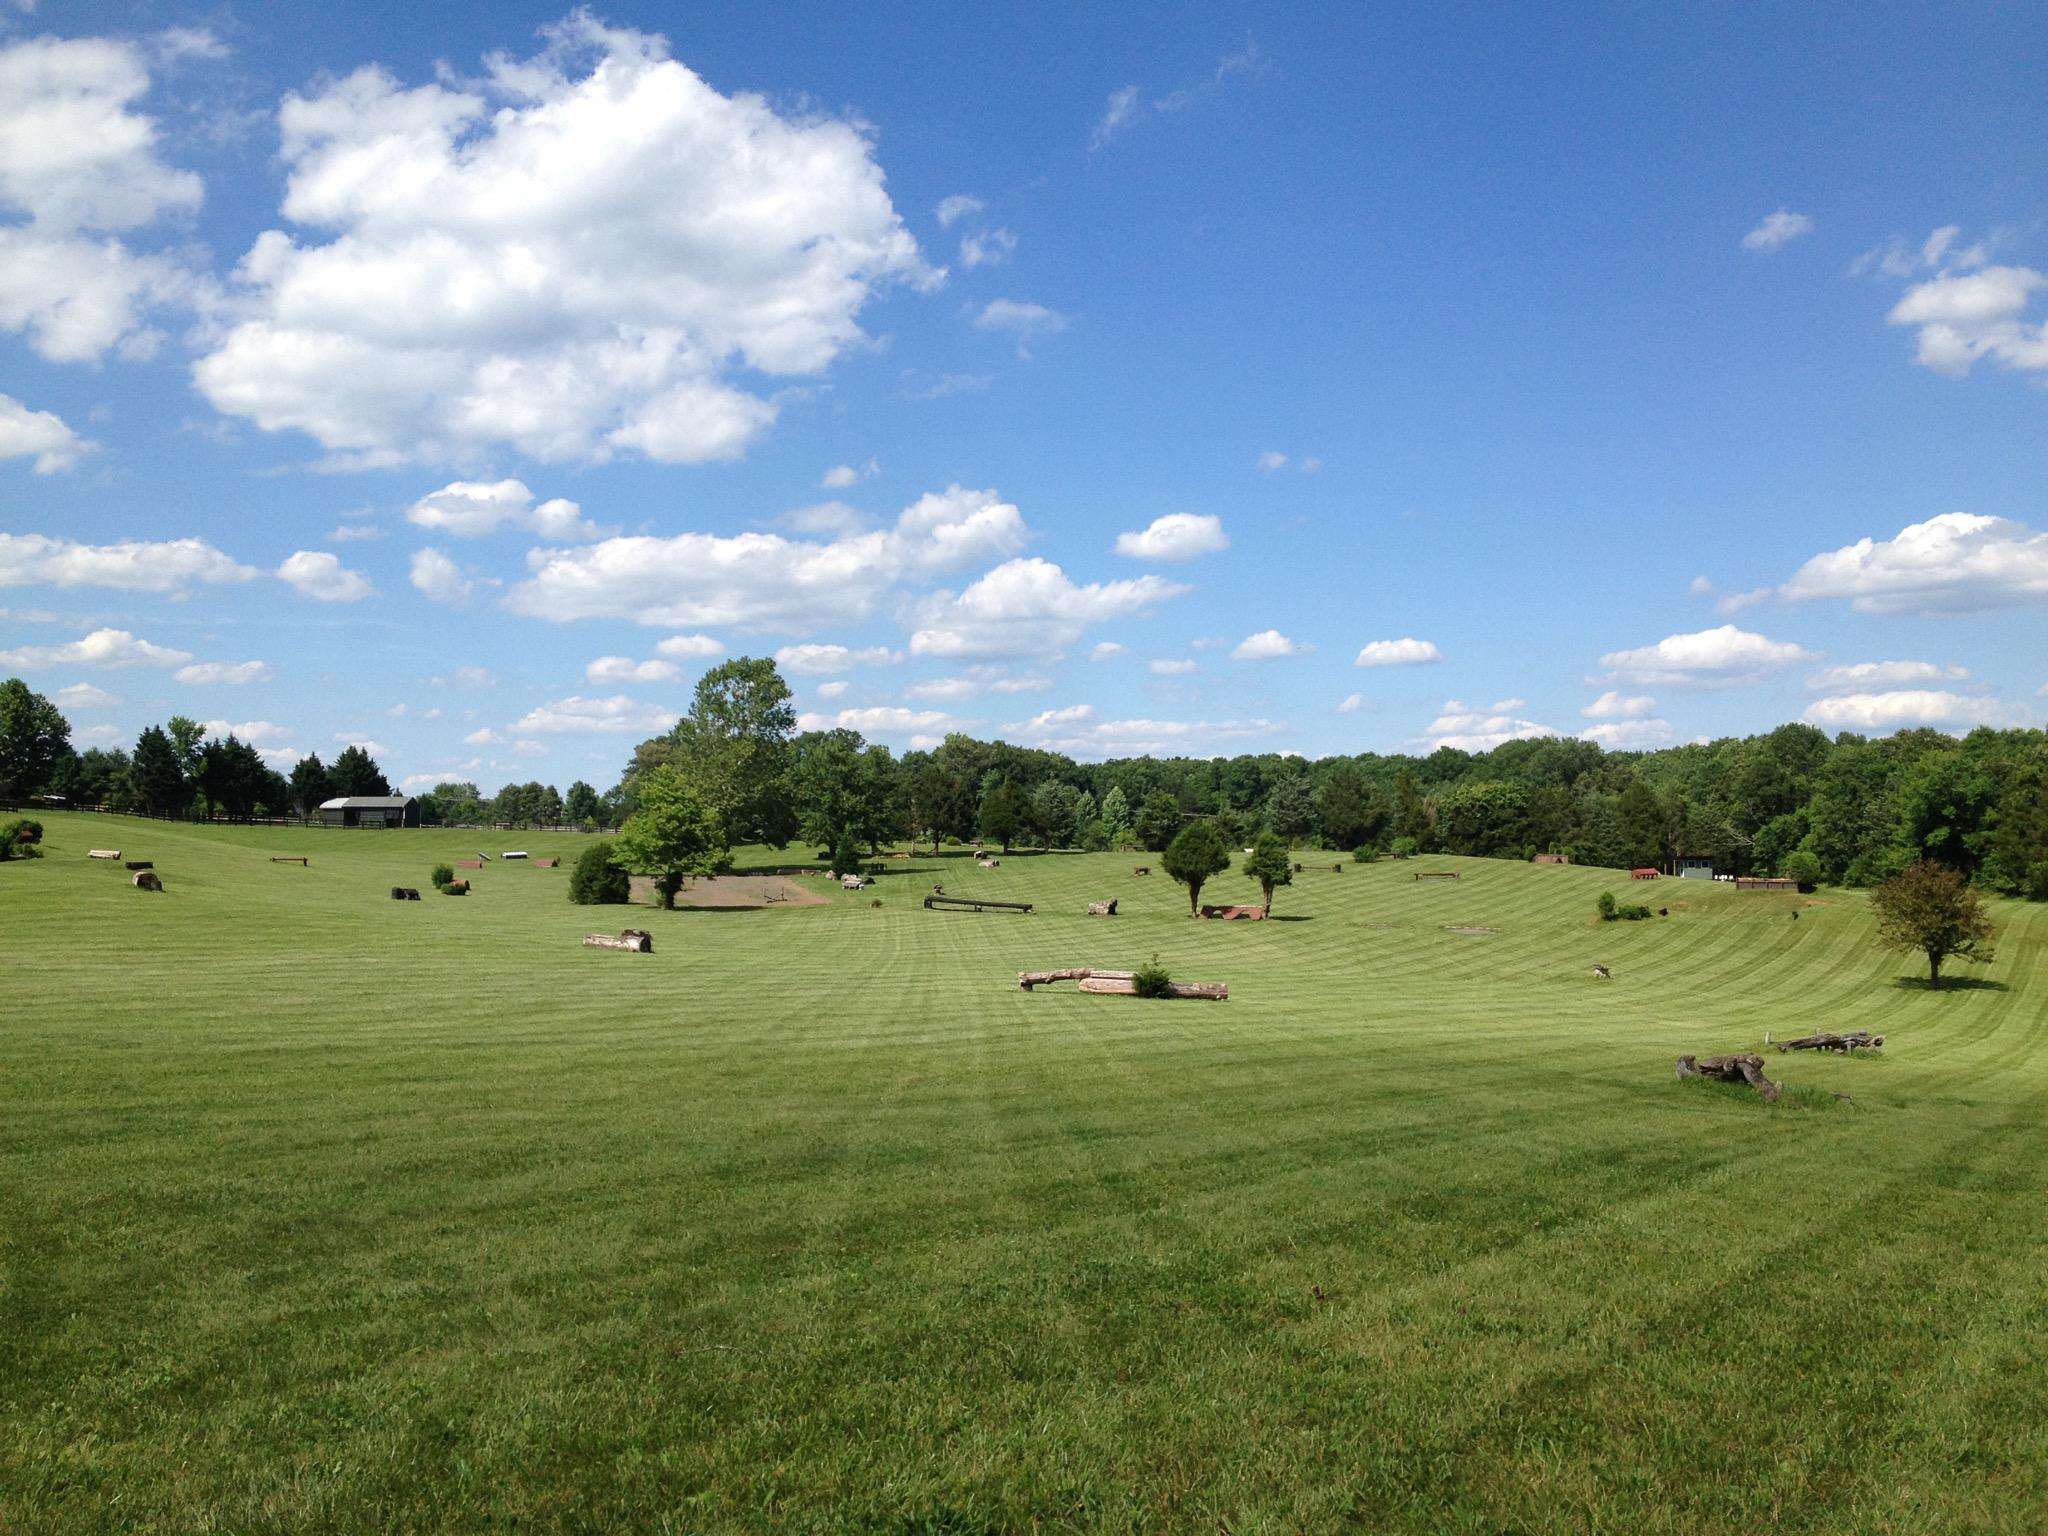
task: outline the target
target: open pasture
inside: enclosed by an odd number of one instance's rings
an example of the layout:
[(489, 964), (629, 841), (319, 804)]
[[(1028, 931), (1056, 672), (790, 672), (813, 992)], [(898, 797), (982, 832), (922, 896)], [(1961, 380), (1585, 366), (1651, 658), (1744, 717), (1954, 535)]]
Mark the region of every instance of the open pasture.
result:
[[(749, 912), (570, 906), (574, 835), (224, 829), (51, 815), (44, 860), (0, 868), (0, 1531), (714, 1531), (2037, 1532), (2048, 1505), (2048, 909), (1999, 902), (2000, 957), (1929, 993), (1918, 961), (1877, 950), (1860, 896), (1759, 894), (1588, 869), (1446, 859), (1307, 867), (1262, 923), (1197, 923), (1155, 859), (1125, 854), (892, 859), (873, 890)], [(1889, 1037), (1878, 1057), (1766, 1056), (1788, 1101), (1673, 1078), (1673, 1057), (1864, 1026)], [(1178, 977), (1229, 982), (1230, 1002), (1154, 1002), (1015, 987), (1025, 968), (1138, 965), (1156, 953)], [(465, 899), (388, 900), (438, 862), (506, 846), (562, 866), (485, 864)], [(1035, 905), (1031, 915), (922, 911), (932, 886)], [(631, 925), (654, 932), (650, 956), (583, 949), (582, 933)], [(1601, 889), (1673, 909), (1651, 923), (1595, 922)], [(146, 894), (88, 847), (153, 860), (167, 891)], [(746, 851), (741, 869), (801, 863), (796, 849)], [(1234, 872), (1205, 901), (1257, 900)]]

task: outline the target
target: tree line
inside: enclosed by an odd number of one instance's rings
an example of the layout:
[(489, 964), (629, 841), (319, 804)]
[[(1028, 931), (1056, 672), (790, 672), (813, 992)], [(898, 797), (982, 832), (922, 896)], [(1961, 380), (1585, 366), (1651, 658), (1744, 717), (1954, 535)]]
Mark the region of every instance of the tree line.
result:
[[(1547, 738), (1510, 742), (1486, 752), (1336, 755), (1314, 760), (1272, 753), (1210, 758), (1127, 758), (1084, 764), (1058, 753), (954, 733), (935, 748), (896, 754), (848, 729), (798, 732), (789, 688), (768, 658), (736, 658), (706, 672), (676, 727), (639, 745), (611, 790), (510, 783), (487, 800), (472, 782), (446, 782), (420, 797), (426, 821), (618, 826), (630, 820), (655, 772), (687, 785), (725, 844), (810, 842), (836, 861), (898, 841), (1163, 851), (1190, 822), (1211, 821), (1226, 846), (1249, 846), (1263, 832), (1287, 845), (1522, 858), (1555, 852), (1585, 865), (1671, 869), (1682, 855), (1706, 855), (1725, 874), (1784, 874), (1831, 884), (1871, 886), (1926, 858), (1998, 893), (2048, 900), (2048, 732), (1980, 728), (1961, 738), (1921, 729), (1875, 739), (1790, 724), (1762, 734), (1644, 752), (1611, 752), (1583, 739)], [(160, 811), (207, 804), (223, 814), (303, 814), (329, 796), (389, 792), (374, 760), (353, 746), (326, 767), (309, 757), (283, 778), (243, 742), (210, 740), (182, 718), (144, 732), (133, 752), (71, 751), (62, 714), (16, 679), (0, 686), (0, 796), (58, 793), (75, 800)]]

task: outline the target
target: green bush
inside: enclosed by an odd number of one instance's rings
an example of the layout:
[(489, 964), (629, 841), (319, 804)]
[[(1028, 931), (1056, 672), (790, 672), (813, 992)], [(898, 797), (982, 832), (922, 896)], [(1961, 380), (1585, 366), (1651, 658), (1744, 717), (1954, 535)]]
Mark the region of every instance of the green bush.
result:
[(1820, 882), (1823, 872), (1819, 858), (1808, 850), (1796, 850), (1784, 859), (1782, 867), (1785, 876), (1796, 881), (1801, 891), (1811, 892)]
[(2048, 901), (2048, 859), (2029, 866), (2026, 875), (2026, 882), (2023, 894), (2031, 901)]
[(1134, 984), (1137, 996), (1144, 998), (1163, 998), (1170, 995), (1171, 979), (1169, 972), (1159, 961), (1156, 955), (1147, 963), (1137, 968), (1134, 973)]
[(1394, 839), (1391, 845), (1392, 856), (1396, 859), (1407, 859), (1415, 856), (1420, 852), (1418, 840), (1409, 836), (1402, 836)]
[(1375, 847), (1363, 844), (1353, 849), (1352, 856), (1354, 862), (1367, 863), (1375, 861), (1380, 855), (1380, 851)]
[(0, 824), (0, 861), (15, 859), (32, 859), (41, 857), (40, 843), (43, 836), (42, 823), (26, 818), (15, 818)]
[(437, 887), (440, 893), (446, 895), (467, 895), (469, 891), (468, 881), (452, 881)]
[(1618, 911), (1616, 899), (1611, 891), (1602, 891), (1597, 902), (1598, 915), (1602, 921), (1613, 921), (1617, 919)]
[(455, 874), (453, 868), (445, 862), (434, 866), (430, 875), (431, 884), (438, 889), (443, 888), (455, 881)]
[(574, 905), (626, 904), (630, 898), (630, 878), (628, 872), (613, 862), (613, 843), (607, 840), (591, 844), (578, 858), (569, 881), (569, 898)]

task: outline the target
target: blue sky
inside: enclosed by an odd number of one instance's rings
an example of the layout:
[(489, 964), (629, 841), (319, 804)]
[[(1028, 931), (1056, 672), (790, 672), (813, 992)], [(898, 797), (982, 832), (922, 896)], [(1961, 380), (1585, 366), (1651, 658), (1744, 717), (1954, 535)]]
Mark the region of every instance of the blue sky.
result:
[(16, 2), (0, 35), (0, 666), (64, 701), (81, 744), (120, 743), (172, 712), (242, 728), (278, 761), (367, 741), (394, 778), (609, 782), (719, 655), (781, 652), (809, 723), (846, 723), (901, 749), (961, 728), (1076, 753), (1417, 750), (1553, 732), (1645, 747), (1808, 719), (1830, 730), (2041, 722), (2048, 705), (2048, 520), (2040, 506), (2048, 357), (2040, 37), (2025, 12), (1789, 7), (1694, 18), (1619, 8), (968, 7), (102, 6)]

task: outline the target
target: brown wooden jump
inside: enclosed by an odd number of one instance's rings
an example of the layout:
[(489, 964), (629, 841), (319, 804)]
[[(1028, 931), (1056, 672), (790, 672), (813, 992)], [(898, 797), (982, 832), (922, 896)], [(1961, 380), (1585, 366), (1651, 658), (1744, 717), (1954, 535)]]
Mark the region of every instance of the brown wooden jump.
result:
[(934, 895), (927, 895), (922, 902), (926, 910), (983, 911), (1005, 911), (1027, 913), (1033, 911), (1032, 904)]

